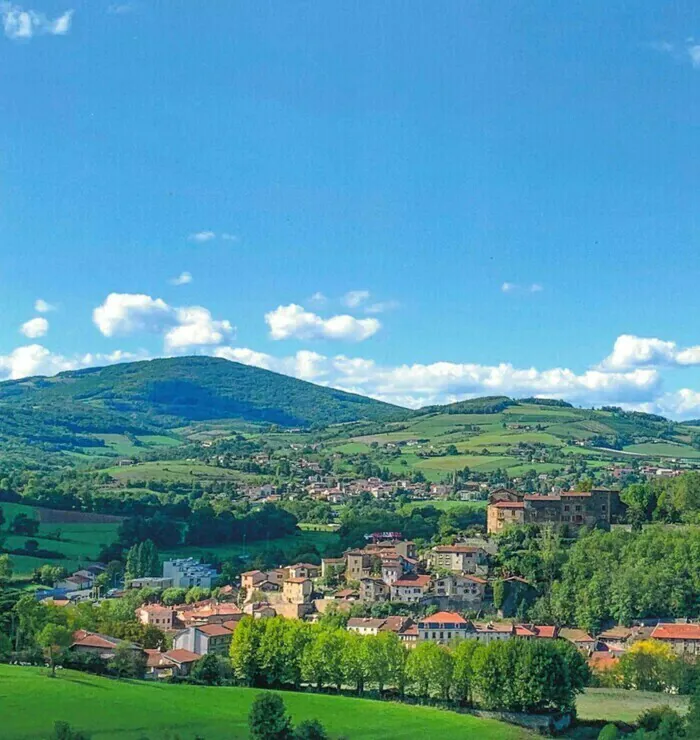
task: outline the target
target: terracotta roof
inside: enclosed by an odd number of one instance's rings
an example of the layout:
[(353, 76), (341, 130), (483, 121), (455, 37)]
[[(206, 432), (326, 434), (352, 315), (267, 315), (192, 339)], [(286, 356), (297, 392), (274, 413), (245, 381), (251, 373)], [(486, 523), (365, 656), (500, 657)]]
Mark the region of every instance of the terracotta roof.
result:
[(488, 583), (488, 581), (487, 580), (475, 575), (466, 574), (462, 576), (465, 580), (467, 580), (471, 581), (484, 585)]
[(352, 589), (342, 589), (334, 594), (335, 598), (345, 598), (351, 596), (357, 596), (357, 592)]
[(236, 629), (239, 623), (238, 621), (233, 620), (229, 620), (222, 623), (224, 627), (228, 629), (232, 632)]
[(147, 656), (147, 662), (146, 664), (147, 668), (154, 668), (169, 664), (170, 663), (164, 656), (166, 655), (157, 649), (145, 649), (144, 651)]
[(651, 634), (651, 638), (656, 639), (685, 640), (700, 640), (700, 624), (695, 624), (658, 623)]
[(418, 587), (426, 587), (430, 582), (432, 578), (428, 575), (408, 575), (396, 580), (392, 585), (396, 587), (409, 587), (413, 586)]
[(200, 659), (202, 656), (188, 650), (182, 649), (172, 649), (163, 654), (163, 656), (168, 659), (179, 664), (190, 663), (194, 662)]
[(418, 628), (416, 624), (413, 624), (400, 631), (400, 634), (406, 636), (418, 636)]
[(542, 626), (534, 626), (533, 628), (538, 638), (555, 638), (557, 635), (557, 626), (544, 625)]
[(310, 581), (310, 579), (305, 577), (299, 577), (295, 578), (287, 578), (285, 582), (287, 583), (291, 583), (298, 584), (305, 583)]
[(523, 637), (533, 637), (537, 636), (535, 631), (530, 629), (524, 625), (515, 625), (515, 632), (516, 636)]
[(206, 624), (196, 627), (196, 629), (205, 634), (211, 637), (222, 636), (230, 636), (232, 631), (222, 625), (214, 624)]
[(432, 551), (439, 553), (472, 553), (478, 551), (480, 548), (474, 546), (458, 545), (445, 545), (443, 546), (436, 546)]
[(469, 623), (460, 614), (453, 612), (441, 611), (429, 616), (424, 617), (423, 619), (418, 622), (421, 624), (441, 624), (450, 623), (464, 625)]
[(614, 653), (607, 651), (594, 651), (588, 660), (590, 667), (600, 671), (613, 669), (619, 661), (619, 659)]
[(287, 567), (290, 568), (295, 568), (318, 569), (320, 568), (320, 566), (308, 563), (298, 563)]
[(119, 645), (120, 639), (110, 637), (96, 633), (89, 632), (85, 630), (78, 630), (73, 635), (73, 642), (71, 647), (77, 645), (88, 647), (92, 647), (110, 649), (114, 648)]
[(523, 509), (525, 505), (524, 502), (499, 501), (499, 502), (490, 505), (496, 508), (511, 509)]
[(509, 633), (513, 633), (513, 625), (510, 623), (500, 623), (496, 622), (480, 623), (475, 622), (474, 626), (477, 631), (482, 632)]
[(243, 577), (246, 576), (263, 575), (262, 571), (258, 570), (252, 570), (250, 571), (244, 572), (240, 575)]
[(386, 620), (377, 618), (350, 618), (347, 623), (348, 628), (367, 628), (379, 630), (384, 624)]
[(593, 637), (591, 636), (583, 630), (574, 628), (563, 628), (559, 630), (559, 637), (566, 639), (572, 642), (594, 642)]
[(139, 607), (136, 611), (145, 611), (149, 613), (156, 613), (167, 612), (171, 613), (174, 611), (172, 607), (165, 606), (160, 604), (146, 604)]
[(627, 640), (633, 634), (631, 629), (623, 626), (616, 626), (602, 632), (597, 637), (603, 641), (608, 640)]
[(399, 632), (406, 628), (414, 621), (407, 617), (393, 615), (386, 618), (381, 628), (381, 631)]

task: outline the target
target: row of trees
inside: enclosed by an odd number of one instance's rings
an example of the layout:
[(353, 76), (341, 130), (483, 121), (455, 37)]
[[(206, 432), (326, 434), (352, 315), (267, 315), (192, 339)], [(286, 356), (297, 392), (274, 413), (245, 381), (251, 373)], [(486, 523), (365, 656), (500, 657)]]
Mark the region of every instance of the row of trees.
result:
[(564, 641), (530, 641), (515, 639), (483, 645), (474, 640), (464, 640), (449, 648), (432, 642), (423, 642), (411, 650), (406, 648), (392, 632), (367, 637), (340, 629), (279, 618), (260, 620), (244, 617), (234, 633), (230, 653), (234, 675), (242, 683), (253, 686), (300, 688), (303, 683), (320, 690), (349, 688), (360, 694), (372, 687), (382, 696), (388, 689), (400, 698), (409, 695), (423, 700), (434, 699), (466, 706), (476, 703), (483, 708), (533, 712), (572, 709), (576, 694), (583, 690), (589, 674), (585, 660), (572, 645)]

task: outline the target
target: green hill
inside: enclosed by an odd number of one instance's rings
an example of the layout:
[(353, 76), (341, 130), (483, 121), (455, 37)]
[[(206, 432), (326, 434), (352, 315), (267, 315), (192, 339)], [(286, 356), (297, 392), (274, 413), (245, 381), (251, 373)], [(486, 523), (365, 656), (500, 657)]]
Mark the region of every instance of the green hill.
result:
[(54, 377), (36, 377), (0, 383), (0, 441), (28, 440), (56, 445), (90, 446), (91, 442), (80, 435), (120, 433), (148, 434), (181, 426), (194, 421), (228, 419), (271, 423), (289, 427), (339, 423), (358, 420), (383, 421), (407, 416), (404, 409), (361, 396), (314, 384), (258, 368), (211, 357), (185, 357), (122, 364), (62, 373)]
[[(51, 680), (43, 669), (1, 665), (0, 670), (0, 704), (3, 718), (1, 734), (3, 740), (40, 740), (49, 736), (55, 721), (67, 721), (74, 727), (91, 733), (93, 740), (163, 740), (177, 737), (186, 740), (199, 736), (207, 740), (234, 740), (248, 738), (247, 717), (252, 701), (258, 691), (250, 689), (167, 685), (130, 681), (117, 681), (71, 671), (60, 671), (57, 678)], [(344, 736), (351, 740), (413, 740), (418, 737), (471, 737), (483, 740), (523, 740), (532, 736), (518, 728), (498, 722), (431, 708), (324, 695), (284, 692), (283, 698), (294, 722), (315, 718), (324, 724), (332, 737)]]

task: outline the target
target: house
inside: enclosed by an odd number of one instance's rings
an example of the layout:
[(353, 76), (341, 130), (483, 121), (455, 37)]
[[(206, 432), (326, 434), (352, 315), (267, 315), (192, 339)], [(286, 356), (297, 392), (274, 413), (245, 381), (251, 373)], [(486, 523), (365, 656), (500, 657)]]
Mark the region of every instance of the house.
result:
[(358, 581), (363, 577), (369, 576), (371, 572), (372, 555), (362, 550), (351, 550), (346, 553), (346, 582)]
[(395, 615), (387, 617), (384, 622), (380, 629), (380, 632), (392, 632), (398, 635), (414, 624), (414, 620), (409, 617), (399, 616)]
[(590, 656), (587, 661), (590, 668), (597, 673), (602, 673), (615, 669), (619, 663), (619, 658), (613, 651), (594, 651)]
[(656, 625), (651, 633), (651, 638), (662, 642), (669, 645), (677, 655), (685, 657), (700, 655), (700, 624), (670, 623), (660, 623)]
[(172, 666), (173, 675), (181, 676), (185, 676), (189, 674), (192, 667), (202, 656), (184, 649), (172, 649), (162, 654), (163, 658), (169, 662)]
[(173, 582), (172, 578), (152, 577), (142, 577), (131, 579), (126, 583), (126, 588), (131, 589), (151, 588), (157, 590), (163, 590), (173, 586)]
[(173, 640), (173, 648), (178, 649), (183, 649), (199, 655), (214, 654), (227, 655), (233, 635), (232, 631), (221, 624), (206, 624), (194, 627), (190, 627), (178, 633)]
[(514, 501), (500, 500), (495, 503), (487, 505), (487, 532), (491, 535), (496, 534), (513, 525), (521, 525), (525, 523), (525, 505), (523, 501)]
[(163, 578), (168, 578), (172, 580), (173, 587), (182, 588), (190, 588), (196, 586), (204, 588), (211, 588), (219, 574), (210, 565), (201, 563), (193, 557), (176, 559), (166, 560), (163, 564)]
[(346, 561), (344, 557), (340, 558), (323, 558), (321, 565), (321, 574), (322, 578), (334, 578), (341, 574), (346, 569)]
[(560, 638), (565, 639), (573, 643), (577, 648), (583, 652), (592, 653), (595, 649), (597, 642), (593, 637), (583, 630), (574, 628), (560, 628), (558, 635)]
[(360, 579), (360, 587), (359, 594), (362, 601), (374, 602), (386, 600), (390, 594), (390, 588), (388, 584), (380, 578), (372, 576)]
[(113, 658), (118, 647), (125, 646), (131, 651), (141, 653), (142, 649), (139, 645), (117, 638), (106, 635), (85, 630), (77, 630), (73, 635), (73, 640), (69, 648), (70, 652), (81, 654), (88, 654), (95, 655), (103, 659), (109, 659)]
[(338, 591), (332, 595), (332, 599), (340, 601), (354, 601), (358, 599), (359, 595), (358, 591), (350, 588), (346, 588)]
[(83, 575), (80, 575), (76, 573), (63, 579), (55, 584), (55, 588), (67, 591), (74, 591), (90, 589), (93, 587), (94, 578)]
[(634, 634), (632, 629), (622, 626), (615, 626), (602, 632), (597, 636), (597, 640), (605, 645), (608, 650), (614, 650), (622, 653), (627, 647), (629, 642)]
[(243, 615), (242, 611), (236, 604), (230, 603), (218, 603), (211, 601), (203, 603), (195, 604), (194, 608), (182, 610), (178, 612), (178, 619), (185, 626), (196, 626), (202, 624), (223, 624), (229, 621), (238, 622)]
[(412, 623), (399, 630), (398, 634), (399, 640), (407, 647), (413, 648), (418, 642), (419, 637), (418, 624)]
[(431, 583), (431, 577), (428, 575), (423, 575), (407, 574), (393, 583), (390, 587), (391, 600), (407, 603), (417, 603), (426, 595)]
[(386, 620), (382, 619), (364, 618), (350, 618), (347, 623), (347, 630), (363, 635), (377, 635), (383, 626)]
[(475, 573), (479, 570), (479, 566), (485, 565), (486, 561), (486, 554), (481, 548), (465, 545), (444, 545), (434, 547), (430, 554), (430, 561), (432, 569), (437, 570), (442, 569), (460, 573)]
[(195, 662), (203, 656), (184, 650), (170, 650), (166, 652), (162, 652), (156, 649), (144, 649), (147, 657), (146, 670), (146, 678), (163, 679), (174, 677), (186, 676), (190, 671)]
[(321, 568), (317, 565), (306, 563), (297, 563), (297, 564), (289, 566), (285, 569), (289, 578), (307, 578), (311, 579), (319, 577), (321, 574)]
[(313, 591), (313, 584), (310, 578), (304, 577), (289, 578), (283, 582), (283, 596), (286, 601), (293, 604), (302, 604), (310, 602)]
[(152, 625), (162, 630), (169, 630), (173, 628), (174, 610), (172, 607), (165, 606), (158, 604), (145, 604), (135, 610), (137, 618), (141, 624), (148, 625)]
[(459, 614), (455, 612), (449, 612), (443, 611), (424, 618), (418, 621), (417, 627), (419, 640), (427, 640), (445, 644), (459, 638), (463, 639), (467, 637), (471, 627), (470, 623)]
[(383, 558), (381, 568), (381, 578), (385, 583), (390, 585), (401, 577), (404, 572), (402, 558)]
[(473, 622), (474, 632), (474, 637), (480, 642), (487, 644), (494, 641), (509, 639), (515, 636), (515, 629), (513, 624), (504, 622), (491, 622), (481, 623)]
[(433, 584), (432, 594), (438, 597), (445, 597), (450, 599), (468, 602), (472, 608), (479, 609), (484, 598), (487, 581), (477, 576), (469, 575), (451, 574), (440, 578), (436, 578)]

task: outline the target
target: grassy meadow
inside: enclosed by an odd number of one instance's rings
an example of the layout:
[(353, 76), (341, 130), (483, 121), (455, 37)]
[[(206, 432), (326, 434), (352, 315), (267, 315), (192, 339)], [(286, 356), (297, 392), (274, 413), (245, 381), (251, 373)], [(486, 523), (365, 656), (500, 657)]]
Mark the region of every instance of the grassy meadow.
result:
[(650, 692), (620, 689), (588, 688), (583, 695), (577, 697), (577, 714), (579, 719), (590, 721), (594, 720), (619, 721), (630, 723), (634, 723), (641, 713), (651, 708), (662, 705), (668, 705), (680, 712), (687, 712), (689, 701), (687, 696)]
[[(247, 716), (254, 697), (260, 692), (254, 689), (205, 687), (181, 685), (157, 685), (145, 682), (113, 680), (65, 670), (52, 680), (44, 669), (1, 665), (0, 670), (0, 707), (3, 719), (1, 732), (3, 740), (35, 740), (48, 737), (56, 720), (67, 721), (74, 727), (91, 733), (93, 740), (171, 740), (176, 736), (184, 740), (200, 736), (206, 740), (233, 740), (248, 738)], [(522, 740), (534, 736), (510, 725), (442, 710), (334, 696), (284, 692), (283, 698), (294, 721), (315, 718), (321, 721), (333, 737), (344, 735), (350, 740), (412, 740), (419, 737), (478, 738), (482, 740)]]

